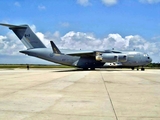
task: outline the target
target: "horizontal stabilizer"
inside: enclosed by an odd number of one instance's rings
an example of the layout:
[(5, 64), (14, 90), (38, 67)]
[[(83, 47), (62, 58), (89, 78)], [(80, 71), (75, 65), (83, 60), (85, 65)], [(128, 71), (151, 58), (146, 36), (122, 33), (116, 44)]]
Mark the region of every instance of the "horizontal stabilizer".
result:
[(8, 27), (11, 29), (14, 28), (27, 28), (27, 25), (16, 25), (6, 24), (0, 23), (0, 25)]

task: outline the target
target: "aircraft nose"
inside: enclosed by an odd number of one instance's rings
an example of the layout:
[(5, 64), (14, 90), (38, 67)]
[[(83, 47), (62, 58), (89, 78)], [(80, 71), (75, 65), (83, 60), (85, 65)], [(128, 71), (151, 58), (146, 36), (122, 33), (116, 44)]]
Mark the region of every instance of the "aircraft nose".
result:
[(151, 61), (153, 60), (149, 57), (147, 58), (149, 63), (153, 62)]
[(150, 57), (150, 62), (152, 62), (152, 59)]

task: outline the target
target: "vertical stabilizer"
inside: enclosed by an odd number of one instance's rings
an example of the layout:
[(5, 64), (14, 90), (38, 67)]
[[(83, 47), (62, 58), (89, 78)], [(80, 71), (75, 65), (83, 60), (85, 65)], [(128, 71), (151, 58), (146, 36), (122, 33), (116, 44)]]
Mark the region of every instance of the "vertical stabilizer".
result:
[(16, 25), (4, 24), (0, 24), (1, 25), (9, 27), (9, 29), (11, 29), (17, 36), (27, 48), (27, 49), (40, 48), (46, 48), (45, 46), (35, 34), (30, 28), (28, 25), (18, 25), (20, 26)]

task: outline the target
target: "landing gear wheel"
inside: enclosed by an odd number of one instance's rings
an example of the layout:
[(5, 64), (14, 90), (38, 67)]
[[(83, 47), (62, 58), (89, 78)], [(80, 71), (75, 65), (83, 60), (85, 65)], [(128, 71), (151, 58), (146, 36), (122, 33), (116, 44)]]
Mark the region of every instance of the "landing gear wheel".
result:
[(83, 70), (88, 70), (88, 68), (83, 68)]
[(139, 71), (139, 68), (137, 68), (137, 71)]
[(141, 68), (141, 71), (145, 71), (145, 68)]
[(95, 70), (95, 68), (90, 68), (90, 70)]
[(133, 70), (134, 70), (134, 67), (130, 68)]

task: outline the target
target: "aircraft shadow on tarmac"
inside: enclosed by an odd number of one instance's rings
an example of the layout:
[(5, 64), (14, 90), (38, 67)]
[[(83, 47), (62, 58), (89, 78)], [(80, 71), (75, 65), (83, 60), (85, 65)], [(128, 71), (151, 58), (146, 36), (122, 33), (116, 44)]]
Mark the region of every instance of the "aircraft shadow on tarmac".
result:
[(100, 69), (90, 70), (76, 69), (61, 69), (63, 70), (52, 71), (55, 72), (71, 72), (84, 71), (106, 71), (110, 72), (119, 71), (133, 71), (129, 69)]

